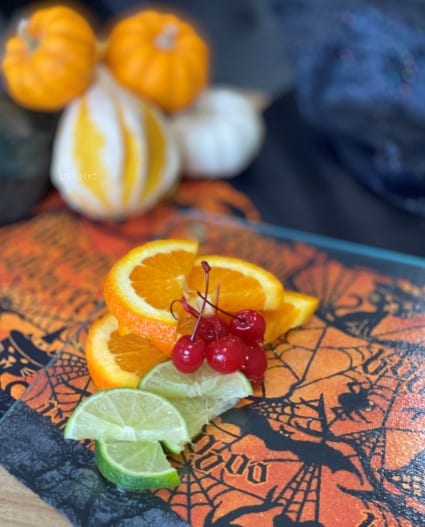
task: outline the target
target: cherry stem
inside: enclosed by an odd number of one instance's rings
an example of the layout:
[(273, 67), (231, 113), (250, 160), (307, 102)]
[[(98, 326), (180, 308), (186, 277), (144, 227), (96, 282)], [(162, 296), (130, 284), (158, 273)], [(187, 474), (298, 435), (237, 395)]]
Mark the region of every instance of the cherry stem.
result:
[(200, 312), (190, 305), (184, 296), (180, 300), (186, 312), (187, 312), (196, 318), (200, 316)]
[(178, 316), (174, 313), (174, 307), (175, 303), (180, 302), (185, 310), (186, 311), (193, 315), (197, 317), (199, 313), (187, 302), (184, 296), (183, 296), (179, 299), (175, 299), (171, 302), (170, 307), (169, 309), (172, 316), (175, 320), (178, 320)]
[(197, 295), (202, 299), (204, 303), (209, 305), (214, 308), (218, 311), (235, 319), (237, 319), (241, 321), (241, 322), (245, 322), (247, 318), (239, 316), (229, 312), (221, 308), (216, 304), (215, 304), (207, 299), (205, 295), (198, 291), (197, 290)]
[(206, 261), (202, 261), (201, 263), (203, 270), (205, 274), (205, 292), (203, 297), (201, 296), (203, 300), (196, 322), (191, 335), (190, 339), (192, 342), (195, 338), (198, 328), (203, 317), (204, 312), (207, 304), (208, 303), (207, 299), (209, 288), (209, 275), (211, 268)]
[(215, 302), (214, 306), (217, 313), (219, 302), (220, 289), (220, 285), (218, 282), (216, 289)]

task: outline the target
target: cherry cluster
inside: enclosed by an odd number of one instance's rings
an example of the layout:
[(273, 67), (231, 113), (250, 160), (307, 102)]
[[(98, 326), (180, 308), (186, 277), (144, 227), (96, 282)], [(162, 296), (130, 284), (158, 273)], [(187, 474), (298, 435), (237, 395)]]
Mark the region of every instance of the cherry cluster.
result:
[[(247, 309), (234, 313), (225, 312), (218, 305), (218, 299), (215, 304), (208, 300), (208, 288), (210, 267), (205, 260), (202, 264), (206, 277), (205, 294), (197, 293), (203, 301), (199, 312), (183, 297), (179, 300), (186, 311), (196, 318), (196, 322), (191, 334), (181, 336), (176, 342), (172, 351), (172, 360), (179, 371), (186, 373), (194, 373), (206, 360), (213, 369), (223, 374), (231, 373), (240, 370), (253, 382), (259, 382), (263, 378), (267, 365), (267, 357), (263, 346), (266, 324), (263, 316), (258, 311)], [(206, 304), (214, 307), (214, 314), (204, 315)]]

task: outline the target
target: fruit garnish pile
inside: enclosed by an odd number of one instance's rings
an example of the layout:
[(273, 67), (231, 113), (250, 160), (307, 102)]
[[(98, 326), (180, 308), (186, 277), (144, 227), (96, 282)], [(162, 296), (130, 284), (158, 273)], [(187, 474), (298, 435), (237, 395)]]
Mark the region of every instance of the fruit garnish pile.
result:
[(317, 307), (318, 299), (302, 293), (287, 292), (278, 278), (265, 269), (241, 259), (222, 255), (199, 255), (197, 241), (166, 239), (148, 242), (130, 251), (113, 265), (105, 279), (104, 296), (109, 312), (91, 326), (86, 345), (86, 355), (88, 370), (98, 390), (77, 406), (65, 427), (65, 437), (69, 439), (96, 439), (96, 463), (101, 473), (112, 482), (124, 488), (143, 489), (178, 485), (179, 477), (167, 457), (166, 452), (177, 454), (198, 434), (207, 423), (253, 393), (253, 385), (263, 381), (267, 366), (267, 356), (264, 345), (307, 321)]

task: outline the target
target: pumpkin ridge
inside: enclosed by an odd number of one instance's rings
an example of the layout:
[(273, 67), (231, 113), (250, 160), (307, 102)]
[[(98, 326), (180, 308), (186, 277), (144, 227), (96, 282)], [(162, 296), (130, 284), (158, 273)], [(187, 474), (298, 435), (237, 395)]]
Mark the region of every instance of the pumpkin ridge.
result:
[[(138, 56), (132, 57), (127, 55), (127, 59), (122, 59), (125, 61), (126, 69), (124, 73), (126, 80), (128, 77), (128, 86), (131, 88), (137, 86), (137, 78), (142, 79), (143, 72), (151, 67), (151, 62), (153, 59), (154, 54), (154, 50), (148, 48), (145, 56)], [(123, 75), (120, 79), (124, 79)]]
[[(58, 6), (50, 9), (47, 8), (45, 16), (44, 25), (42, 22), (42, 26), (48, 26), (50, 34), (57, 20), (62, 20), (63, 24), (69, 29), (70, 24), (74, 30), (75, 25), (79, 25), (79, 31), (85, 31), (88, 37), (94, 37), (93, 29), (83, 16), (71, 9), (62, 6)], [(70, 36), (74, 39), (80, 36), (71, 31)]]
[(80, 44), (84, 46), (84, 48), (90, 49), (91, 48), (95, 49), (95, 46), (93, 46), (92, 41), (89, 34), (85, 35), (84, 39), (82, 35), (75, 36), (71, 31), (67, 30), (52, 30), (49, 34), (47, 38), (41, 40), (41, 44), (48, 43), (51, 38), (60, 38), (58, 39), (67, 38), (72, 39), (72, 44)]
[[(192, 53), (186, 56), (183, 63), (190, 82), (195, 84), (199, 90), (203, 85), (204, 85), (207, 79), (202, 75), (203, 71), (202, 65), (196, 55)], [(191, 62), (191, 64), (187, 63)]]
[[(93, 121), (89, 116), (88, 100), (85, 97), (81, 102), (81, 106), (75, 120), (74, 127), (74, 134), (77, 134), (76, 129), (84, 130), (87, 135), (90, 133), (90, 140), (79, 140), (78, 143), (74, 143), (74, 153), (78, 170), (80, 174), (89, 174), (90, 170), (84, 166), (86, 153), (86, 148), (89, 148), (90, 152), (97, 154), (97, 163), (93, 163), (101, 173), (93, 178), (87, 177), (81, 178), (81, 183), (88, 191), (99, 199), (104, 206), (110, 205), (104, 186), (101, 182), (106, 180), (104, 176), (105, 172), (105, 168), (104, 164), (100, 158), (100, 153), (105, 145), (105, 139), (101, 132)], [(85, 126), (81, 126), (81, 120), (85, 121)]]
[(26, 76), (29, 72), (25, 72), (25, 75), (22, 75), (22, 69), (21, 64), (16, 64), (15, 72), (12, 71), (10, 77), (12, 81), (14, 78), (19, 79), (20, 86), (19, 93), (15, 93), (15, 88), (14, 88), (17, 83), (16, 81), (11, 83), (11, 85), (9, 89), (12, 96), (19, 102), (25, 99), (29, 94), (32, 95), (32, 83), (26, 83)]
[[(56, 82), (49, 82), (49, 78), (48, 77), (44, 78), (45, 77), (42, 78), (38, 75), (37, 76), (34, 81), (34, 82), (38, 82), (38, 84), (43, 86), (43, 92), (46, 88), (50, 91), (48, 92), (55, 94), (55, 96), (59, 99), (66, 97), (64, 91), (60, 88)], [(35, 68), (33, 66), (32, 70), (34, 74), (39, 73), (40, 70), (38, 65), (37, 69), (36, 67), (37, 72), (34, 71)], [(66, 98), (65, 100), (64, 98), (64, 104), (65, 102)], [(50, 80), (52, 80), (51, 77)]]
[(185, 105), (189, 104), (186, 94), (188, 86), (196, 86), (196, 90), (198, 91), (198, 82), (196, 81), (195, 74), (187, 65), (185, 61), (180, 61), (174, 64), (175, 68), (179, 67), (181, 71), (180, 76), (180, 84), (181, 86), (180, 90), (175, 90), (170, 96), (174, 102), (175, 105), (179, 105), (181, 104)]
[[(148, 83), (149, 75), (154, 76), (158, 76), (156, 66), (159, 59), (156, 52), (153, 51), (149, 57), (149, 61), (145, 61), (145, 65), (142, 65), (143, 71), (143, 77), (142, 74), (139, 78), (140, 82), (143, 82), (146, 90), (146, 96), (151, 99), (158, 105), (157, 96), (156, 98), (155, 94), (156, 83), (152, 80)], [(137, 78), (135, 78), (135, 82), (134, 86), (137, 87)]]
[[(83, 65), (78, 61), (77, 62), (78, 57), (74, 56), (67, 56), (65, 57), (60, 54), (52, 50), (45, 49), (42, 54), (50, 56), (52, 58), (61, 60), (61, 62), (65, 62), (69, 64), (71, 64), (80, 70), (83, 75), (85, 76), (85, 69)], [(66, 72), (66, 68), (65, 65), (63, 65), (65, 69)]]
[[(137, 188), (138, 176), (140, 175), (137, 166), (138, 157), (140, 160), (140, 165), (143, 166), (143, 156), (139, 148), (139, 157), (138, 154), (137, 142), (134, 138), (131, 129), (126, 122), (123, 111), (118, 104), (117, 109), (118, 118), (122, 132), (123, 144), (124, 151), (122, 172), (123, 176), (122, 201), (123, 206), (128, 207), (134, 192)], [(137, 193), (143, 195), (143, 188)]]
[[(142, 195), (144, 199), (150, 199), (154, 192), (159, 186), (161, 174), (163, 174), (166, 164), (166, 157), (165, 153), (166, 149), (166, 139), (163, 130), (153, 112), (145, 104), (145, 123), (147, 134), (148, 151), (155, 151), (157, 155), (152, 159), (150, 159), (149, 166), (146, 176), (145, 188)], [(158, 146), (156, 139), (159, 135), (160, 141), (160, 146)]]

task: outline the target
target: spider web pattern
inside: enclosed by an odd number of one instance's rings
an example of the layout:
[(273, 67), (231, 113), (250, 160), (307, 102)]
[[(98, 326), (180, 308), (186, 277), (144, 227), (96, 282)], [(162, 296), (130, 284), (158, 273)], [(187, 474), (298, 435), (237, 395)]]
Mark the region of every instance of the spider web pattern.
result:
[(67, 420), (80, 401), (96, 390), (92, 382), (87, 369), (87, 365), (84, 354), (84, 345), (91, 322), (104, 312), (104, 306), (102, 302), (94, 311), (86, 322), (78, 327), (72, 334), (70, 339), (65, 344), (55, 360), (41, 372), (23, 396), (22, 401), (28, 406), (49, 419), (59, 428), (63, 428)]
[[(338, 483), (336, 487), (347, 497), (358, 498), (365, 516), (359, 513), (358, 525), (418, 525), (424, 518), (413, 505), (386, 493), (384, 478), (376, 467), (383, 467), (389, 418), (401, 391), (412, 385), (412, 371), (421, 372), (422, 348), (418, 345), (424, 338), (415, 338), (415, 348), (403, 337), (412, 330), (424, 335), (424, 324), (406, 315), (397, 329), (382, 332), (381, 327), (385, 317), (380, 315), (375, 318), (375, 326), (359, 323), (355, 319), (330, 317), (324, 312), (323, 317), (303, 329), (277, 340), (270, 348), (268, 377), (258, 397), (251, 401), (250, 410), (266, 418), (271, 428), (281, 434), (283, 458), (272, 458), (275, 466), (280, 460), (298, 467), (289, 480), (282, 481), (275, 487), (270, 483), (274, 492), (261, 495), (254, 492), (255, 498), (263, 500), (264, 510), (278, 506), (276, 517), (290, 525), (300, 525), (306, 521), (320, 523), (320, 491), (323, 475), (330, 470), (337, 475), (340, 470), (351, 473), (350, 485)], [(223, 488), (226, 477), (225, 461), (216, 461), (222, 471), (215, 481), (215, 495), (221, 497), (212, 500), (214, 515), (210, 512), (204, 518), (204, 525), (219, 526), (233, 520), (233, 515), (223, 504), (233, 491), (233, 487)], [(345, 302), (343, 291), (354, 277), (361, 282), (362, 272), (357, 270), (347, 277), (338, 273), (337, 290), (333, 289), (332, 274), (324, 275), (325, 266), (321, 265), (321, 271), (331, 312), (335, 312), (335, 301)], [(249, 499), (247, 494), (232, 501), (247, 504), (240, 507), (239, 514), (247, 510), (260, 511), (261, 505)], [(179, 490), (168, 495), (169, 502), (179, 501), (181, 510), (185, 510), (184, 497)], [(189, 472), (192, 478), (196, 478), (198, 493), (202, 492), (201, 480), (210, 480), (211, 474), (202, 479), (202, 474)], [(237, 447), (239, 440), (226, 437), (226, 443), (231, 453)], [(308, 280), (304, 269), (303, 283), (317, 284), (317, 274)], [(194, 521), (196, 504), (191, 503), (191, 515), (184, 516)], [(316, 455), (308, 456), (301, 446), (312, 448)], [(240, 434), (257, 435), (242, 426)], [(321, 454), (327, 453), (328, 464), (320, 462)], [(298, 484), (303, 493), (290, 493)], [(288, 452), (297, 455), (293, 460)], [(332, 262), (327, 268), (336, 268)], [(279, 376), (279, 384), (273, 380)], [(224, 430), (229, 431), (225, 421)], [(363, 307), (364, 301), (356, 306)]]
[[(332, 527), (338, 517), (338, 527), (416, 527), (425, 523), (416, 492), (423, 479), (417, 480), (424, 448), (408, 449), (404, 459), (397, 459), (396, 448), (406, 437), (419, 436), (425, 428), (423, 411), (425, 319), (421, 297), (425, 287), (383, 276), (379, 272), (345, 263), (325, 251), (303, 244), (273, 239), (254, 232), (245, 233), (243, 246), (239, 252), (237, 228), (183, 221), (168, 232), (174, 236), (202, 231), (204, 252), (213, 252), (218, 247), (238, 255), (255, 247), (254, 260), (280, 271), (289, 287), (319, 297), (322, 303), (310, 323), (278, 339), (268, 347), (269, 366), (264, 384), (258, 387), (254, 395), (209, 424), (180, 456), (171, 457), (179, 471), (182, 484), (175, 489), (164, 489), (152, 492), (194, 527), (216, 527), (268, 525), (275, 527)], [(25, 395), (25, 402), (60, 428), (75, 405), (92, 390), (80, 346), (84, 346), (85, 328), (79, 334), (69, 339), (59, 356), (42, 374)]]

